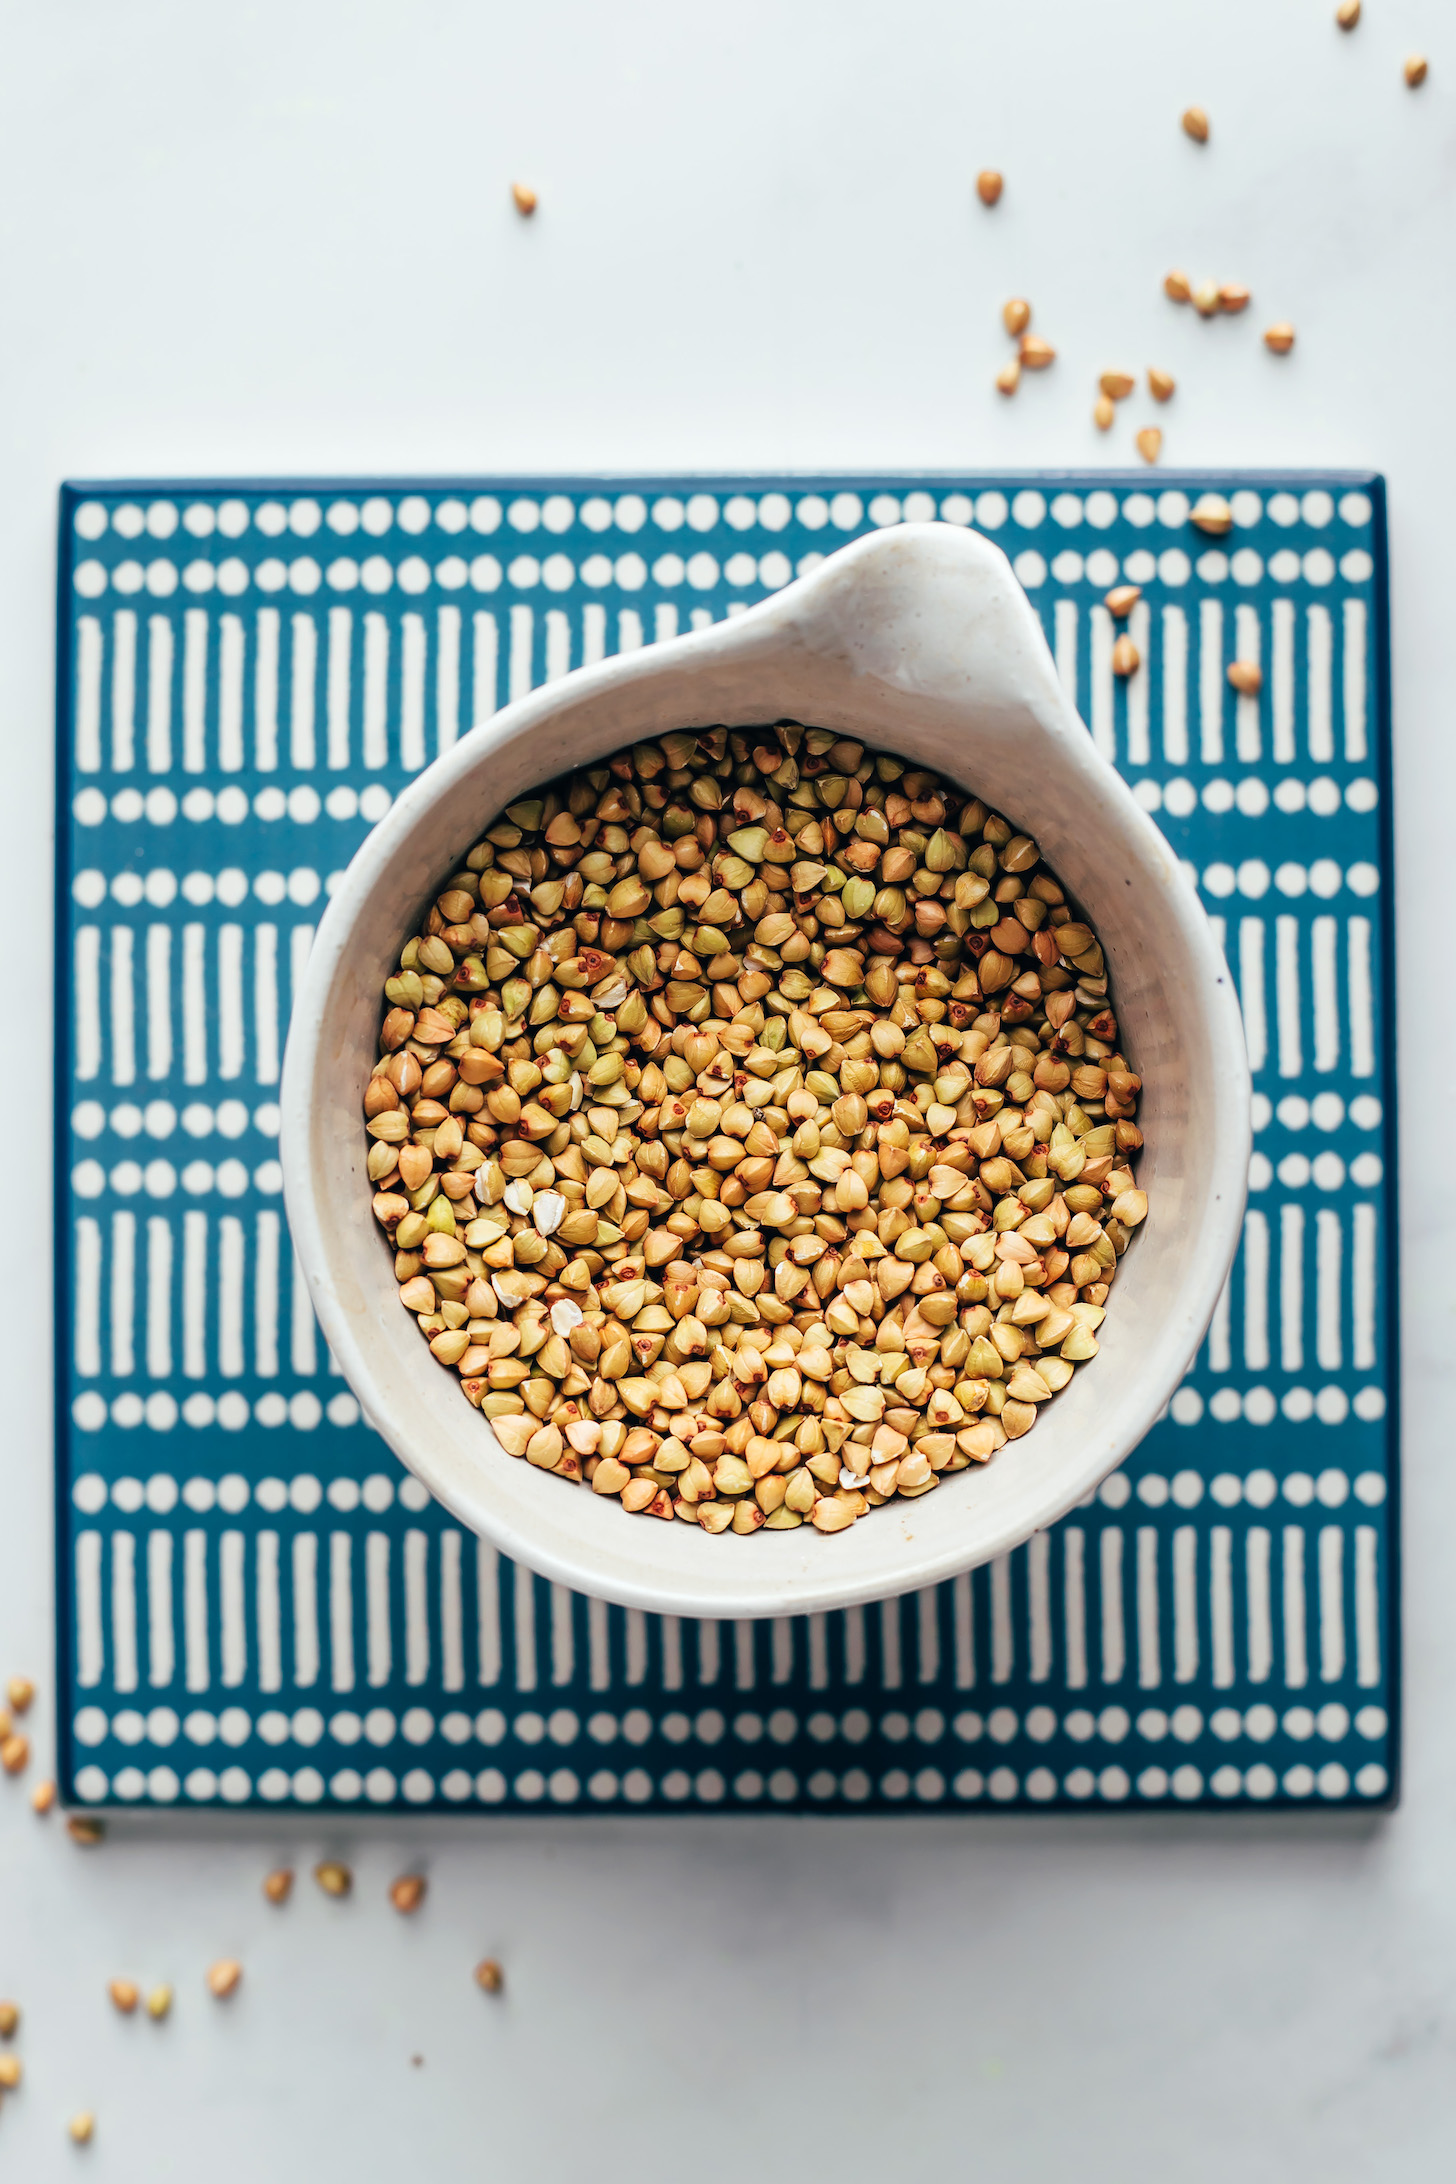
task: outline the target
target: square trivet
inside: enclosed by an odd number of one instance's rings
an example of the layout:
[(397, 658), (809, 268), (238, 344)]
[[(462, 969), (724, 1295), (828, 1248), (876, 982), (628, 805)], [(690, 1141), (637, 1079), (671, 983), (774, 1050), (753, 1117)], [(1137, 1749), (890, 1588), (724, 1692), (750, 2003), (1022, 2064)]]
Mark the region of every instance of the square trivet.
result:
[[(62, 495), (59, 583), (57, 1351), (60, 1745), (64, 1795), (89, 1806), (886, 1811), (1388, 1803), (1394, 1795), (1397, 1656), (1395, 1226), (1385, 529), (1382, 481), (1369, 476), (649, 478), (67, 486)], [(1064, 1522), (971, 1576), (865, 1610), (732, 1626), (613, 1609), (517, 1569), (450, 1521), (367, 1428), (318, 1336), (281, 1212), (277, 1088), (289, 1004), (325, 895), (408, 778), (501, 704), (574, 666), (735, 614), (867, 528), (928, 519), (978, 526), (1008, 551), (1093, 739), (1167, 833), (1208, 903), (1236, 975), (1254, 1075), (1256, 1143), (1242, 1250), (1197, 1363), (1134, 1458)], [(1109, 584), (1142, 586), (1129, 626), (1146, 666), (1126, 687), (1113, 677)], [(1207, 488), (1230, 497), (1235, 529), (1216, 543), (1189, 526), (1189, 502)], [(1234, 657), (1263, 663), (1263, 693), (1238, 697), (1225, 678)]]

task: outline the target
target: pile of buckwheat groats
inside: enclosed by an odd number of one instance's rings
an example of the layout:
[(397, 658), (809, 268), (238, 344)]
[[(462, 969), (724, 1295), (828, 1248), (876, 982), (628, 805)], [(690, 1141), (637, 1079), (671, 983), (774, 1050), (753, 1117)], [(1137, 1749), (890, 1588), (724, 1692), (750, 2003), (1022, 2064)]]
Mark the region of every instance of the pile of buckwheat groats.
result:
[(721, 1530), (842, 1529), (889, 1499), (917, 1497), (1025, 1433), (1096, 1344), (1118, 1258), (1148, 1206), (1133, 1177), (1140, 1082), (1121, 1050), (1101, 947), (1025, 834), (957, 787), (824, 729), (781, 727), (672, 733), (569, 775), (509, 807), (448, 878), (386, 985), (379, 1058), (364, 1093), (374, 1213), (393, 1245), (400, 1301), (509, 1453), (643, 1513)]

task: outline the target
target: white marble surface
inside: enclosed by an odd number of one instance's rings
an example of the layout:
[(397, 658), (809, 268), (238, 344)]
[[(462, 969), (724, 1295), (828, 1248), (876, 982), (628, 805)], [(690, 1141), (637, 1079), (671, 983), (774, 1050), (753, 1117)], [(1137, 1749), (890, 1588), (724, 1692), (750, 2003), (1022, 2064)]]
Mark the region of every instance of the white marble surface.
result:
[[(742, 0), (731, 12), (646, 0), (509, 9), (496, 0), (262, 0), (223, 11), (156, 0), (10, 11), (0, 132), (4, 318), (0, 653), (9, 819), (0, 886), (12, 967), (0, 1663), (49, 1677), (50, 1442), (47, 1105), (54, 492), (62, 475), (409, 471), (504, 467), (1029, 464), (1131, 460), (1131, 416), (1104, 442), (1087, 418), (1096, 370), (1159, 361), (1181, 381), (1165, 423), (1170, 463), (1379, 464), (1391, 478), (1403, 1043), (1410, 1082), (1448, 1081), (1456, 1057), (1444, 973), (1454, 765), (1440, 647), (1456, 579), (1449, 402), (1456, 55), (1440, 0), (1373, 0), (1353, 37), (1334, 30), (1332, 0), (1014, 4)], [(1013, 2184), (1446, 2179), (1456, 2158), (1452, 1529), (1453, 1189), (1440, 1098), (1405, 1101), (1407, 1802), (1389, 1821), (1161, 1818), (820, 1823), (635, 1822), (117, 1827), (103, 1850), (81, 1854), (0, 1781), (0, 1989), (23, 2000), (26, 2087), (0, 2107), (0, 2158), (15, 2178), (211, 2179), (730, 2178), (972, 2174)], [(1004, 295), (1029, 293), (1060, 362), (1008, 405), (991, 393)], [(347, 1906), (307, 1887), (279, 1914), (257, 1892), (265, 1862), (347, 1851), (361, 1878)], [(1160, 297), (1169, 264), (1249, 282), (1250, 316), (1204, 325)], [(178, 1986), (168, 2026), (116, 2019), (102, 1988), (118, 1971)], [(405, 1923), (383, 1901), (388, 1878), (422, 1858), (433, 1880), (426, 1912)], [(209, 1959), (241, 1955), (245, 1985), (225, 2007), (201, 1992)], [(469, 1981), (486, 1949), (508, 1964), (507, 1996), (490, 2002)], [(1263, 353), (1258, 327), (1288, 315), (1301, 339), (1285, 364)], [(980, 164), (1004, 166), (1008, 194), (988, 216), (970, 190)], [(1196, 97), (1214, 117), (1206, 151), (1179, 135), (1177, 111)], [(540, 217), (523, 225), (505, 199), (517, 173), (541, 188)], [(84, 2103), (101, 2119), (89, 2151), (65, 2141), (65, 2117)], [(1403, 54), (1426, 47), (1434, 66), (1419, 94), (1401, 83)]]

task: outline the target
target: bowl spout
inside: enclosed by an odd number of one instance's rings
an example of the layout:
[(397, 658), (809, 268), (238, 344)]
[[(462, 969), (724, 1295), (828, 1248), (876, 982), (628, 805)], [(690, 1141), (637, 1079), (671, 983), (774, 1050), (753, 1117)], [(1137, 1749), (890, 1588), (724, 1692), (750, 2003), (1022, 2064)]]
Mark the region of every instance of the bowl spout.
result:
[(900, 526), (856, 541), (783, 598), (782, 609), (820, 672), (831, 668), (927, 704), (940, 703), (975, 715), (982, 736), (1064, 735), (1077, 721), (1062, 692), (1038, 618), (1001, 549), (977, 533), (942, 524)]

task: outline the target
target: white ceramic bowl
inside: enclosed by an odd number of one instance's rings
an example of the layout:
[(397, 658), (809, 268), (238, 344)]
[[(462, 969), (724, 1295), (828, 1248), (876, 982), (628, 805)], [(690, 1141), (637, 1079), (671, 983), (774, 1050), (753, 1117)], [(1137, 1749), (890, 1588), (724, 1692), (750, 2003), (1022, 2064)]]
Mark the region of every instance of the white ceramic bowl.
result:
[[(289, 1220), (321, 1328), (367, 1417), (408, 1467), (463, 1522), (535, 1571), (623, 1604), (694, 1616), (754, 1617), (830, 1608), (914, 1589), (987, 1561), (1066, 1513), (1138, 1444), (1177, 1388), (1207, 1325), (1237, 1244), (1250, 1150), (1249, 1086), (1240, 1018), (1222, 953), (1172, 850), (1096, 750), (1060, 686), (1037, 619), (1001, 551), (973, 532), (936, 525), (891, 529), (852, 544), (771, 600), (702, 633), (605, 661), (542, 688), (477, 728), (410, 785), (357, 853), (322, 921), (293, 1012), (282, 1094), (282, 1153)], [(1049, 864), (1091, 917), (1105, 950), (1124, 1044), (1143, 1077), (1141, 1182), (1151, 1211), (1121, 1264), (1096, 1358), (1047, 1409), (1033, 1433), (913, 1503), (894, 1502), (838, 1536), (799, 1530), (713, 1538), (685, 1525), (627, 1518), (618, 1506), (507, 1457), (398, 1305), (390, 1257), (371, 1214), (360, 1097), (376, 1055), (382, 984), (438, 883), (506, 803), (563, 771), (674, 728), (785, 720), (834, 728), (950, 775), (1036, 837)]]

